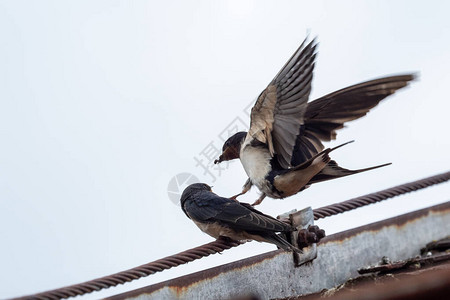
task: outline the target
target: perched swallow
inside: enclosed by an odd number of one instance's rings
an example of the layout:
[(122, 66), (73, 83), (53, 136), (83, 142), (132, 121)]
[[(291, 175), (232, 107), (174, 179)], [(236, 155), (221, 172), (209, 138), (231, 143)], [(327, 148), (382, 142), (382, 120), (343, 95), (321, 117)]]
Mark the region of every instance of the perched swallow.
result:
[(234, 198), (245, 193), (254, 185), (263, 193), (253, 205), (259, 204), (266, 196), (279, 199), (294, 195), (312, 184), (386, 166), (387, 164), (356, 170), (349, 170), (341, 167), (329, 157), (329, 153), (336, 148), (324, 150), (323, 141), (330, 141), (336, 139), (336, 130), (344, 127), (344, 123), (362, 117), (382, 100), (406, 85), (415, 78), (413, 74), (385, 77), (357, 84), (334, 92), (308, 103), (315, 61), (317, 44), (314, 40), (306, 45), (306, 39), (258, 98), (251, 111), (251, 119), (249, 131), (236, 133), (224, 143), (222, 153), (215, 163), (239, 158), (249, 178), (246, 182), (241, 193), (237, 194)]
[(211, 187), (203, 183), (196, 183), (190, 185), (183, 191), (180, 202), (183, 211), (202, 231), (215, 238), (226, 237), (239, 241), (246, 240), (253, 240), (275, 244), (280, 248), (289, 251), (293, 251), (301, 253), (301, 250), (290, 244), (282, 235), (296, 230), (295, 228), (286, 223), (280, 221), (253, 208), (251, 205), (219, 196), (211, 191)]

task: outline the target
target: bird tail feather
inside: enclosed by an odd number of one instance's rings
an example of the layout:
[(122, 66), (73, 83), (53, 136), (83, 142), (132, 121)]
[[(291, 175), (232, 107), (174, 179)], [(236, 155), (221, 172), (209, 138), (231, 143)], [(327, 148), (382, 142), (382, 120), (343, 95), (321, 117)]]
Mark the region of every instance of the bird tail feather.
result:
[(273, 233), (275, 234), (266, 237), (267, 240), (276, 245), (280, 248), (286, 251), (293, 251), (298, 253), (302, 253), (304, 252), (291, 244), (279, 234), (277, 234)]
[(390, 165), (392, 163), (387, 163), (362, 169), (352, 170), (340, 167), (334, 160), (331, 160), (325, 167), (308, 182), (308, 185), (320, 182), (338, 178), (347, 176), (367, 171), (371, 170)]

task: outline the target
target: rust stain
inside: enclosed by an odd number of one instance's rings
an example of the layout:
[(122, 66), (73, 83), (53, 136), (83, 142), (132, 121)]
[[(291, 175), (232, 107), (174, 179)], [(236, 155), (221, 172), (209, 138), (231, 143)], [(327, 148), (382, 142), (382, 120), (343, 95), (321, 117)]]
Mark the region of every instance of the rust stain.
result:
[[(277, 255), (285, 253), (285, 251), (281, 250), (277, 250), (272, 252), (268, 252), (275, 254), (275, 255), (256, 261), (250, 264), (244, 262), (247, 260), (241, 260), (236, 262), (237, 266), (236, 265), (231, 268), (224, 270), (223, 265), (212, 269), (220, 268), (218, 269), (222, 270), (219, 273), (215, 272), (210, 272), (214, 274), (208, 274), (204, 276), (200, 276), (203, 278), (194, 278), (197, 276), (189, 276), (189, 278), (184, 278), (188, 280), (177, 280), (177, 285), (168, 285), (167, 287), (173, 291), (179, 297), (181, 296), (189, 290), (198, 286), (204, 283), (212, 280), (229, 272), (234, 272), (245, 271), (254, 267), (262, 264), (266, 261), (271, 259)], [(193, 275), (198, 274), (204, 275), (204, 272), (209, 271), (207, 270), (192, 274)], [(252, 258), (258, 258), (256, 256)]]
[(350, 280), (336, 288), (321, 292), (304, 296), (290, 297), (283, 300), (292, 299), (322, 300), (326, 294), (327, 299), (339, 300), (356, 299), (367, 299), (369, 294), (374, 299), (394, 299), (401, 300), (424, 299), (447, 299), (450, 292), (450, 264), (446, 263), (439, 265), (434, 265), (428, 268), (417, 270), (413, 270), (393, 275), (392, 274), (379, 276), (363, 276)]
[[(276, 250), (265, 254), (271, 254), (264, 258), (259, 260), (257, 256), (251, 257), (256, 260), (252, 263), (245, 263), (248, 259), (243, 259), (234, 263), (238, 264), (224, 271), (224, 266), (220, 266), (212, 269), (217, 269), (221, 270), (219, 273), (215, 272), (210, 272), (213, 274), (203, 274), (209, 270), (207, 270), (198, 272), (184, 277), (179, 278), (176, 285), (167, 285), (166, 287), (170, 289), (179, 298), (187, 292), (192, 289), (197, 287), (202, 284), (212, 280), (229, 272), (234, 272), (245, 271), (262, 264), (267, 261), (272, 259), (279, 254), (283, 254), (287, 253), (283, 250)], [(194, 276), (195, 274), (199, 275), (205, 275), (200, 277)]]
[(190, 274), (142, 288), (107, 298), (111, 300), (117, 300), (127, 298), (131, 298), (146, 295), (150, 296), (154, 293), (166, 288), (170, 289), (175, 294), (179, 297), (184, 295), (188, 290), (201, 284), (209, 281), (223, 274), (234, 271), (249, 269), (275, 257), (278, 255), (282, 255), (286, 253), (284, 250), (277, 250), (246, 258), (238, 261), (204, 270)]
[(193, 283), (193, 284), (186, 286), (181, 286), (183, 287), (177, 286), (169, 286), (169, 290), (170, 288), (179, 298), (185, 292), (189, 289), (194, 287), (198, 284), (197, 283)]

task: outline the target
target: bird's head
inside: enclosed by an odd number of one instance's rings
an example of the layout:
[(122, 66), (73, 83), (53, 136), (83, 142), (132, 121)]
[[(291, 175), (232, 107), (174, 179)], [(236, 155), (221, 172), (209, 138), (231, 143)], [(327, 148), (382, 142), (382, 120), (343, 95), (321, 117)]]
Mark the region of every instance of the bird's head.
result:
[(215, 164), (225, 161), (232, 160), (240, 157), (240, 148), (245, 139), (247, 132), (238, 132), (226, 140), (224, 144), (222, 149), (222, 153), (219, 157), (219, 158), (214, 161)]
[(197, 193), (204, 191), (212, 192), (212, 187), (204, 183), (194, 183), (185, 188), (181, 196), (180, 200), (182, 207), (183, 205), (183, 203), (190, 197), (196, 194)]

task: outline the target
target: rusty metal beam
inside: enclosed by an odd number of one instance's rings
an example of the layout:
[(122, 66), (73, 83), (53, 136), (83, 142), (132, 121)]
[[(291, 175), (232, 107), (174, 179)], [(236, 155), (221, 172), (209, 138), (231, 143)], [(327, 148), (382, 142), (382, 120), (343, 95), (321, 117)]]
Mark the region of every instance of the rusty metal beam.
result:
[(420, 249), (433, 240), (438, 240), (450, 235), (450, 202), (442, 204), (336, 234), (324, 238), (317, 246), (318, 255), (317, 259), (300, 267), (295, 268), (291, 253), (278, 250), (234, 262), (114, 296), (109, 298), (113, 300), (125, 299), (230, 299), (247, 295), (254, 295), (262, 299), (283, 298), (314, 293), (335, 287), (359, 275), (357, 270), (365, 266), (376, 264), (382, 257), (386, 256), (393, 260), (402, 260), (420, 254)]
[(418, 269), (413, 268), (404, 272), (384, 275), (380, 275), (375, 277), (369, 276), (360, 277), (354, 280), (351, 280), (340, 286), (334, 289), (321, 293), (304, 297), (287, 298), (291, 300), (299, 299), (310, 300), (346, 300), (352, 299), (357, 300), (371, 300), (375, 299), (392, 300), (442, 299), (447, 299), (450, 294), (450, 261), (439, 263), (430, 267), (422, 267)]

